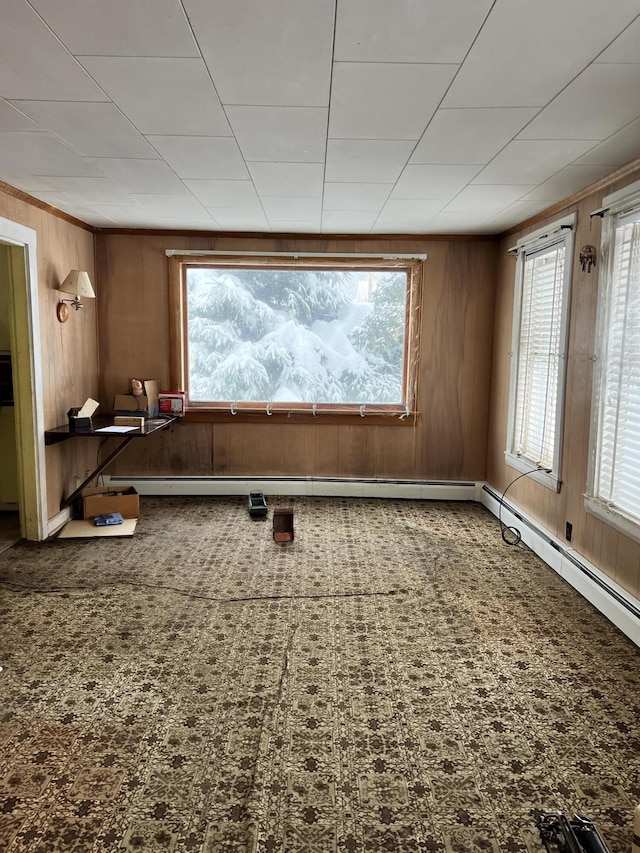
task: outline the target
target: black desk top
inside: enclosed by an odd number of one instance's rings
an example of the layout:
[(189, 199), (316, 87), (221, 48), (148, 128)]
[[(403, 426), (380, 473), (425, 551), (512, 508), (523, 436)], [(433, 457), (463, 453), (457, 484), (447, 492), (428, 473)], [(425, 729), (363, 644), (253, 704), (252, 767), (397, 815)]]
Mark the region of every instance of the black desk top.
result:
[(108, 416), (99, 416), (92, 419), (93, 429), (85, 430), (70, 430), (68, 423), (45, 431), (45, 445), (50, 445), (73, 438), (92, 437), (103, 438), (143, 438), (163, 429), (176, 422), (179, 418), (175, 417), (151, 418), (146, 419), (143, 428), (130, 429), (125, 432), (99, 432), (104, 427), (113, 426), (113, 418)]

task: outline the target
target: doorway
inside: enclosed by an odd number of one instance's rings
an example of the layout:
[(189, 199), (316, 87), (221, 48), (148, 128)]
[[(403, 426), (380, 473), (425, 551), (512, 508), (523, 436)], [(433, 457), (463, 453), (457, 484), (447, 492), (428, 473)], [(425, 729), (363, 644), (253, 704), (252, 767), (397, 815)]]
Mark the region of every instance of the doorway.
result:
[(15, 466), (15, 484), (6, 479), (8, 500), (0, 502), (10, 512), (16, 513), (13, 520), (19, 522), (19, 536), (33, 540), (44, 540), (47, 534), (46, 479), (43, 416), (42, 367), (40, 340), (36, 253), (36, 234), (34, 230), (0, 217), (0, 307), (3, 317), (0, 327), (0, 353), (9, 357), (12, 400), (12, 405), (2, 406), (3, 422), (2, 443), (1, 448), (3, 472)]

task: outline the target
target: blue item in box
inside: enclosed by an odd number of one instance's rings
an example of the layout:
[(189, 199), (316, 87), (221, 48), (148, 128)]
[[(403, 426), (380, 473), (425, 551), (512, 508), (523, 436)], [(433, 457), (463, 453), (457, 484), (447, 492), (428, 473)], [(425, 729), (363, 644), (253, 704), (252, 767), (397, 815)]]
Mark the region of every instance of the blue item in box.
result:
[(94, 523), (97, 526), (105, 526), (121, 524), (123, 523), (123, 517), (121, 513), (117, 512), (108, 513), (95, 516)]

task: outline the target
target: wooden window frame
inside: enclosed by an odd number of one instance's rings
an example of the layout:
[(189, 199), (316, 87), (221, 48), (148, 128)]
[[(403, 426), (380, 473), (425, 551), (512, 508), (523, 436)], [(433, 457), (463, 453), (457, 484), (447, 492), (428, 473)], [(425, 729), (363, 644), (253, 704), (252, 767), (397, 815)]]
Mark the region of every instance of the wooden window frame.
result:
[(388, 405), (285, 403), (195, 403), (187, 398), (186, 421), (201, 422), (338, 423), (342, 424), (415, 425), (418, 417), (417, 401), (420, 345), (423, 263), (418, 259), (361, 257), (286, 256), (217, 254), (181, 254), (176, 252), (168, 255), (169, 308), (170, 324), (169, 344), (171, 389), (187, 389), (186, 334), (186, 270), (195, 267), (212, 267), (246, 269), (256, 268), (345, 269), (407, 272), (407, 296), (405, 306), (405, 332), (403, 366), (403, 394), (406, 406)]

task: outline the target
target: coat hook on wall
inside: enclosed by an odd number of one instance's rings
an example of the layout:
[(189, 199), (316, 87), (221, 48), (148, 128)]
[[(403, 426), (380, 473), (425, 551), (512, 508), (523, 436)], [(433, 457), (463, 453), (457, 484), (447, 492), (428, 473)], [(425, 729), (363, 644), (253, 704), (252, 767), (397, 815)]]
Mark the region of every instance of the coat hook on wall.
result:
[(582, 272), (590, 273), (592, 268), (596, 266), (596, 248), (592, 245), (586, 245), (581, 248), (579, 258)]

